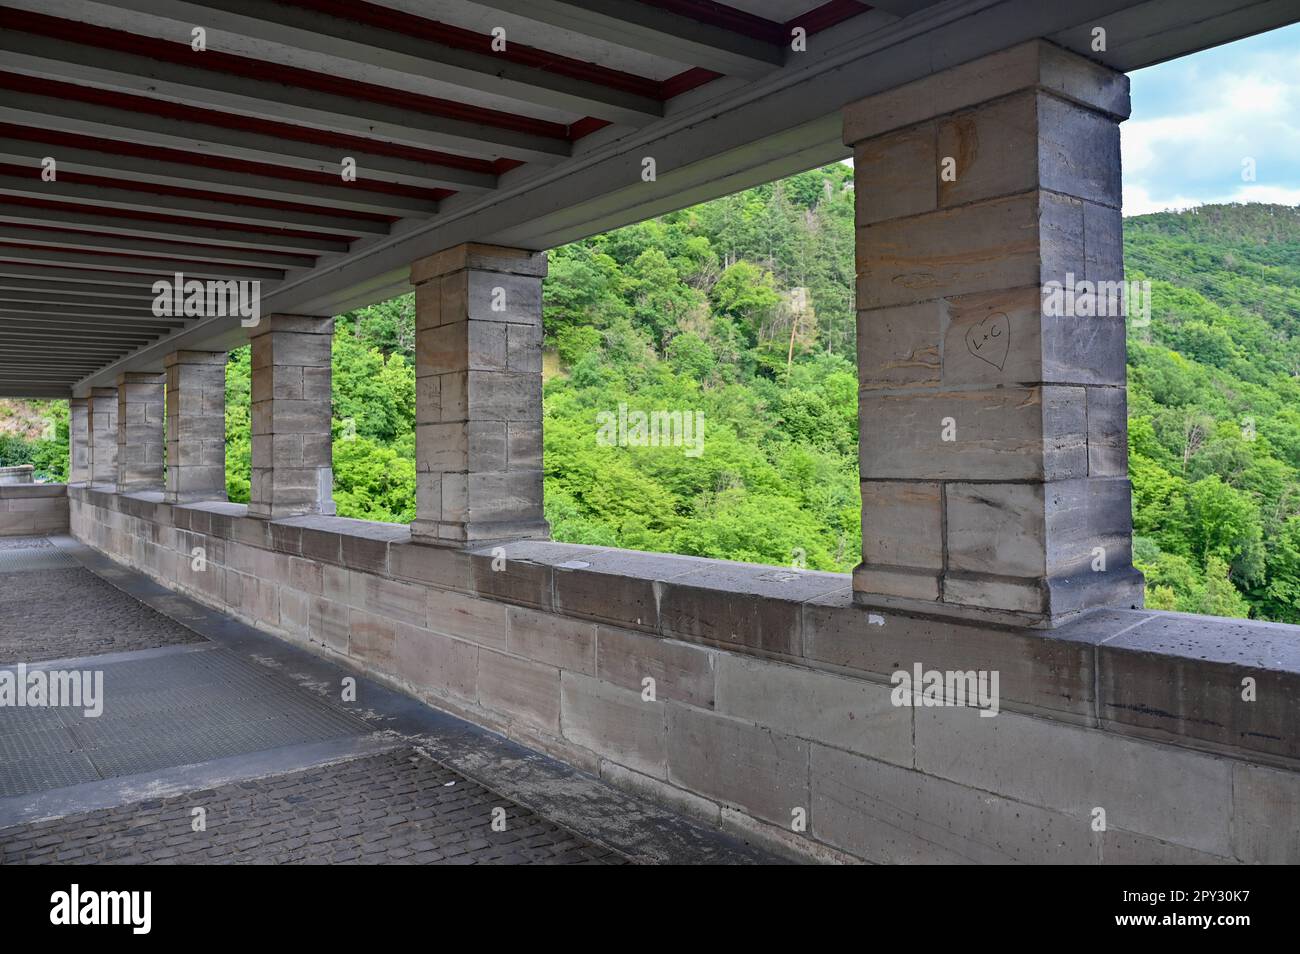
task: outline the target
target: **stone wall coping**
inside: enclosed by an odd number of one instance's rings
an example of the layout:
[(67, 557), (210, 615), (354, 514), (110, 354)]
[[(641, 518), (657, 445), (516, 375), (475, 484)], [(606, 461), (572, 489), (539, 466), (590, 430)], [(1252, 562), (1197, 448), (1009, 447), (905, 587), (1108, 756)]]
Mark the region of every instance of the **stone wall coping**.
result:
[[(466, 550), (410, 542), (408, 527), (333, 516), (305, 516), (269, 521), (246, 517), (246, 506), (221, 501), (169, 506), (146, 494), (118, 495), (99, 488), (72, 487), (73, 499), (194, 532), (407, 583), (416, 583), (657, 636), (879, 682), (920, 662), (926, 670), (997, 670), (1001, 675), (1001, 707), (1011, 710), (1290, 768), (1300, 767), (1300, 740), (1292, 730), (1300, 713), (1300, 626), (1145, 610), (1095, 610), (1051, 631), (907, 614), (854, 603), (850, 575), (546, 541), (526, 541)], [(1243, 699), (1243, 679), (1254, 679), (1254, 701)]]
[(31, 483), (29, 484), (0, 484), (0, 499), (19, 499), (43, 497), (62, 497), (68, 495), (68, 485), (61, 483)]

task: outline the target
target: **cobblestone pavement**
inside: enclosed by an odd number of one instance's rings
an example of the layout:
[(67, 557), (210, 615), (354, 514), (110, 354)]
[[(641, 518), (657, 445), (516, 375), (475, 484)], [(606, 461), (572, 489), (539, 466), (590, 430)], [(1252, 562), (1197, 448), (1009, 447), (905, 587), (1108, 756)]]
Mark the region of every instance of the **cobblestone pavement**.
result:
[[(203, 638), (180, 624), (160, 614), (85, 569), (74, 566), (63, 569), (34, 568), (0, 572), (0, 664), (70, 658), (198, 642)], [(44, 548), (29, 548), (33, 554), (44, 555), (50, 552)], [(28, 550), (9, 548), (8, 555), (24, 554)]]
[[(572, 833), (406, 748), (298, 772), (225, 785), (172, 797), (0, 830), (0, 864), (55, 863), (85, 864), (214, 863), (332, 864), (349, 863), (462, 864), (624, 864), (625, 858)], [(203, 809), (204, 831), (193, 832), (197, 809)], [(503, 820), (505, 831), (492, 830), (494, 809)]]
[(0, 555), (0, 667), (113, 652), (114, 658), (77, 664), (102, 676), (102, 711), (94, 717), (75, 707), (0, 707), (0, 863), (366, 863), (499, 864), (751, 863), (775, 860), (761, 850), (584, 775), (562, 764), (361, 678), (365, 706), (345, 704), (338, 689), (348, 671), (166, 589), (88, 549), (58, 537), (52, 547), (10, 548)]

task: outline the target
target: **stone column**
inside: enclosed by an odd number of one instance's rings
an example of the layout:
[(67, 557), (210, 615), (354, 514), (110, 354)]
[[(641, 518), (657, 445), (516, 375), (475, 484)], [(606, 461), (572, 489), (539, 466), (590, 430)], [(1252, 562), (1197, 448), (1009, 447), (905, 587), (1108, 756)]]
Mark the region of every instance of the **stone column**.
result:
[(413, 264), (411, 274), (417, 305), (417, 518), (412, 524), (412, 539), (446, 545), (477, 544), (495, 540), (549, 537), (542, 506), (541, 353), (542, 280), (547, 270), (546, 253), (465, 243)]
[(90, 432), (89, 450), (91, 482), (97, 484), (115, 484), (117, 477), (117, 388), (92, 388), (89, 404)]
[(225, 376), (227, 356), (225, 352), (176, 351), (164, 358), (166, 390), (166, 466), (164, 500), (169, 503), (187, 503), (206, 500), (225, 500), (227, 496), (225, 466)]
[(305, 514), (333, 514), (331, 413), (332, 407), (331, 351), (334, 321), (329, 317), (273, 315), (263, 317), (251, 332), (251, 399), (252, 465), (249, 516), (272, 519)]
[(87, 483), (90, 479), (90, 435), (89, 431), (90, 417), (88, 398), (72, 398), (69, 402), (69, 470), (68, 483)]
[(126, 372), (117, 377), (118, 408), (117, 413), (117, 487), (119, 493), (162, 490), (165, 450), (164, 393), (165, 375), (154, 372)]
[(1131, 565), (1131, 517), (1126, 455), (1125, 358), (1119, 128), (1129, 109), (1127, 77), (1042, 41), (1033, 41), (858, 102), (844, 110), (845, 142), (854, 147), (857, 209), (857, 283), (863, 560), (853, 576), (856, 598), (866, 604), (1019, 624), (1052, 625), (1091, 606), (1141, 606), (1142, 577)]

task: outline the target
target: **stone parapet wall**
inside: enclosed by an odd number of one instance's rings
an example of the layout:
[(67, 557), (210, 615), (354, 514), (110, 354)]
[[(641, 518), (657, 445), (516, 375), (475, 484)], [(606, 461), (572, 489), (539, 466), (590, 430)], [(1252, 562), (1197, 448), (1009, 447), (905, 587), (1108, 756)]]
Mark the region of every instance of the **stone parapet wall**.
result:
[(67, 487), (62, 484), (28, 484), (0, 485), (0, 537), (67, 533), (69, 529), (69, 501)]
[[(116, 559), (256, 626), (344, 661), (437, 706), (728, 828), (811, 857), (896, 862), (1300, 862), (1300, 744), (1295, 729), (1300, 698), (1300, 628), (1148, 611), (1100, 610), (1057, 630), (1021, 629), (913, 616), (854, 604), (849, 576), (536, 541), (471, 552), (412, 543), (407, 527), (321, 516), (258, 521), (235, 503), (167, 505), (158, 494), (127, 495), (71, 488), (73, 535)], [(990, 719), (971, 706), (895, 706), (890, 675), (920, 663), (925, 670), (997, 671), (1000, 712)], [(1252, 680), (1254, 701), (1243, 700), (1243, 680)]]

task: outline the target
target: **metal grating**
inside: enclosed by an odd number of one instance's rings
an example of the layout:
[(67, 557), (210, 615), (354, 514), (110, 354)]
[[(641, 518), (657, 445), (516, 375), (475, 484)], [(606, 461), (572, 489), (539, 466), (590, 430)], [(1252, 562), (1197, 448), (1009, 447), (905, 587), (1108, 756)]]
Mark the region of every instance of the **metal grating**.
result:
[(87, 718), (81, 709), (0, 708), (0, 795), (21, 795), (85, 782), (210, 761), (288, 746), (359, 735), (372, 731), (364, 720), (224, 649), (173, 652), (148, 658), (125, 659), (103, 665), (103, 712), (98, 718)]
[(75, 568), (79, 566), (75, 559), (63, 551), (55, 548), (22, 547), (18, 548), (0, 549), (0, 573), (22, 572), (55, 569)]

